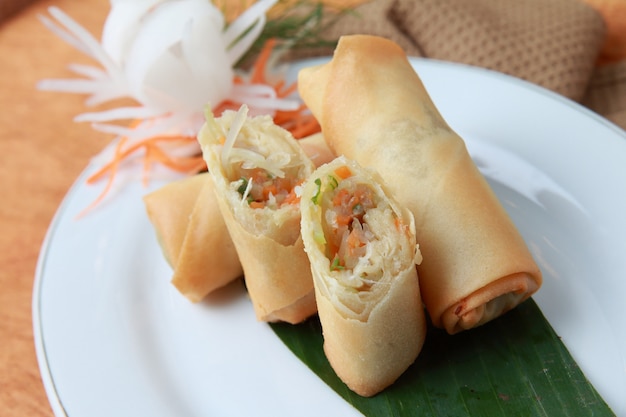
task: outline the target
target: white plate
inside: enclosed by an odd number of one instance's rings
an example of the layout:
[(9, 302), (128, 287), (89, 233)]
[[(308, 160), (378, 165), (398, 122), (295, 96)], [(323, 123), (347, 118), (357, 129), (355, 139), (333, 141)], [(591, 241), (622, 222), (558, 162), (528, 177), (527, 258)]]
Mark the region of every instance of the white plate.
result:
[[(114, 201), (79, 221), (74, 217), (94, 199), (99, 190), (84, 185), (89, 167), (73, 187), (54, 218), (40, 255), (33, 297), (34, 328), (39, 365), (49, 398), (56, 416), (84, 417), (187, 416), (281, 416), (360, 415), (304, 366), (264, 324), (257, 322), (241, 287), (233, 286), (219, 300), (192, 305), (169, 284), (170, 270), (162, 257), (140, 197), (148, 191), (136, 183), (124, 189)], [(485, 70), (427, 60), (412, 61), (444, 117), (467, 141), (469, 149), (522, 233), (544, 272), (545, 284), (534, 298), (593, 384), (618, 415), (626, 416), (626, 322), (623, 309), (626, 286), (626, 136), (623, 131), (574, 103), (522, 81)]]

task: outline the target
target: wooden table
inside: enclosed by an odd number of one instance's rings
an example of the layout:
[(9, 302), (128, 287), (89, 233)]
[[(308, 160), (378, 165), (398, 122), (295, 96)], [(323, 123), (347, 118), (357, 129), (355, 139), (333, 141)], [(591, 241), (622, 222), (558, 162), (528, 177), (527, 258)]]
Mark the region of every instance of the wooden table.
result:
[(38, 80), (45, 78), (60, 78), (70, 76), (66, 65), (73, 62), (89, 62), (81, 54), (55, 36), (42, 25), (37, 16), (45, 13), (49, 5), (56, 5), (76, 19), (99, 38), (103, 22), (109, 9), (108, 0), (55, 0), (35, 2), (0, 25), (0, 190), (5, 202), (0, 208), (0, 414), (6, 417), (33, 417), (53, 415), (42, 384), (34, 349), (31, 302), (35, 270), (40, 248), (52, 217), (68, 189), (93, 155), (106, 145), (111, 138), (93, 131), (89, 125), (74, 123), (72, 117), (84, 110), (83, 97), (38, 91), (35, 86)]

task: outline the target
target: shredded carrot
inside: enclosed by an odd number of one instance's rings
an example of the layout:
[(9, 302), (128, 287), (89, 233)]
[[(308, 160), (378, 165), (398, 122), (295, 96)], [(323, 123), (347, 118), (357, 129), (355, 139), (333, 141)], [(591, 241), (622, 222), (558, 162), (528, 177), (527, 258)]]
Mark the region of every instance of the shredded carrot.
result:
[(265, 71), (267, 67), (268, 62), (272, 52), (276, 44), (276, 39), (270, 38), (264, 45), (252, 68), (251, 79), (250, 79), (253, 84), (265, 84), (267, 80), (266, 81)]
[[(123, 151), (119, 149), (120, 153), (115, 155), (114, 159), (93, 174), (87, 179), (87, 183), (91, 184), (96, 182), (104, 176), (112, 167), (117, 165), (122, 160), (128, 157), (135, 152), (141, 149), (147, 150), (157, 148), (159, 143), (166, 142), (183, 142), (184, 145), (196, 140), (194, 137), (174, 136), (160, 136), (145, 139), (136, 143)], [(184, 168), (179, 170), (184, 172), (188, 168)]]
[[(321, 131), (321, 127), (313, 115), (308, 112), (306, 106), (302, 105), (297, 110), (289, 111), (284, 111), (278, 110), (274, 116), (274, 122), (280, 126), (291, 132), (295, 139), (300, 139)], [(285, 80), (279, 80), (272, 85), (269, 82), (266, 75), (267, 65), (272, 52), (276, 45), (276, 39), (270, 39), (265, 44), (253, 66), (250, 81), (252, 83), (271, 85), (279, 98), (285, 98), (297, 91), (297, 83), (295, 82), (285, 87)]]
[(81, 217), (101, 203), (112, 187), (117, 170), (118, 166), (121, 161), (122, 148), (126, 140), (123, 136), (119, 141), (116, 146), (114, 159), (110, 166), (111, 174), (104, 189), (92, 203), (79, 213), (77, 217), (79, 218)]
[(295, 128), (291, 130), (292, 135), (297, 139), (301, 139), (314, 134), (320, 132), (321, 130), (319, 123), (311, 116), (303, 118), (303, 123), (299, 124)]
[(201, 171), (207, 166), (201, 155), (197, 155), (189, 157), (172, 157), (166, 154), (163, 150), (156, 146), (146, 148), (146, 154), (144, 158), (144, 164), (143, 181), (144, 185), (148, 184), (150, 169), (153, 163), (159, 163), (175, 171), (184, 173), (193, 174)]
[(201, 155), (186, 157), (171, 157), (158, 146), (164, 142), (176, 142), (187, 144), (197, 139), (192, 137), (174, 136), (170, 137), (164, 136), (145, 139), (138, 142), (124, 150), (124, 147), (127, 141), (127, 137), (121, 137), (115, 148), (115, 152), (111, 161), (106, 164), (85, 180), (89, 184), (93, 184), (108, 174), (107, 183), (98, 197), (85, 209), (79, 214), (79, 218), (102, 202), (111, 189), (121, 163), (132, 154), (144, 148), (145, 153), (143, 157), (143, 184), (147, 185), (149, 178), (150, 169), (154, 163), (158, 163), (175, 171), (193, 175), (206, 169), (206, 164)]
[(251, 201), (249, 204), (250, 207), (253, 208), (257, 209), (258, 208), (264, 208), (265, 206), (265, 202), (259, 201)]
[(293, 83), (289, 86), (283, 89), (284, 84), (284, 80), (280, 80), (274, 87), (276, 89), (277, 95), (277, 96), (282, 98), (290, 95), (296, 92), (297, 90), (297, 83)]
[(216, 118), (217, 117), (221, 116), (223, 112), (227, 110), (231, 110), (235, 111), (239, 109), (240, 105), (236, 103), (229, 100), (225, 100), (218, 105), (214, 108), (213, 107), (212, 111)]
[[(251, 70), (250, 80), (246, 81), (238, 75), (234, 79), (235, 84), (244, 84), (246, 83), (270, 85), (276, 92), (277, 98), (284, 98), (289, 96), (297, 91), (297, 82), (286, 85), (285, 79), (280, 79), (272, 84), (268, 79), (266, 72), (271, 54), (276, 45), (276, 39), (270, 39), (265, 44)], [(305, 105), (301, 105), (298, 109), (289, 111), (285, 110), (280, 110), (276, 111), (273, 119), (274, 123), (289, 131), (297, 140), (313, 134), (320, 132), (321, 128), (314, 116), (310, 113)], [(217, 116), (221, 115), (225, 110), (237, 110), (241, 104), (226, 100), (213, 109), (213, 113)]]
[(410, 235), (410, 231), (408, 225), (405, 224), (399, 217), (395, 217), (394, 222), (395, 226), (398, 231), (398, 232), (406, 234), (408, 236)]
[(306, 110), (300, 110), (296, 111), (278, 111), (274, 118), (274, 122), (290, 132), (294, 138), (299, 139), (312, 135), (321, 131), (321, 128), (318, 122), (312, 114), (304, 112)]
[(333, 205), (336, 206), (341, 206), (345, 205), (348, 200), (350, 199), (350, 195), (347, 189), (343, 188), (339, 190), (338, 190), (335, 195), (333, 199)]
[(341, 179), (345, 179), (350, 177), (352, 174), (351, 170), (346, 166), (345, 165), (338, 168), (334, 171)]
[(347, 189), (339, 189), (333, 198), (333, 206), (340, 209), (335, 211), (337, 215), (336, 218), (337, 224), (340, 226), (345, 226), (350, 224), (353, 217), (351, 211), (344, 210), (346, 206), (350, 202), (351, 196)]
[(284, 204), (290, 204), (294, 205), (299, 203), (300, 202), (300, 198), (295, 192), (295, 190), (291, 190), (291, 192), (285, 197)]
[(366, 242), (362, 240), (360, 235), (354, 230), (352, 230), (348, 235), (346, 242), (348, 246), (352, 253), (354, 249), (360, 247), (365, 246)]
[(278, 192), (278, 188), (276, 184), (272, 183), (269, 184), (264, 186), (263, 191), (262, 189), (263, 198), (268, 201), (270, 194), (275, 196)]

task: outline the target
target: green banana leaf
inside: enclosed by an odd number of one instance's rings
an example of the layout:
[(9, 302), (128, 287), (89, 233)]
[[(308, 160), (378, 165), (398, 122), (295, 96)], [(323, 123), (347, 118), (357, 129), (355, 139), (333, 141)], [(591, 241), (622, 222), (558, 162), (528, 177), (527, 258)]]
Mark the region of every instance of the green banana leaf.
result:
[(503, 316), (478, 328), (451, 336), (439, 329), (429, 326), (424, 347), (414, 364), (390, 387), (372, 398), (364, 398), (352, 392), (339, 380), (325, 357), (320, 322), (316, 316), (299, 325), (280, 323), (270, 325), (284, 343), (314, 372), (348, 402), (367, 417), (400, 416), (490, 416), (615, 416), (612, 411), (588, 381), (534, 301), (530, 299)]

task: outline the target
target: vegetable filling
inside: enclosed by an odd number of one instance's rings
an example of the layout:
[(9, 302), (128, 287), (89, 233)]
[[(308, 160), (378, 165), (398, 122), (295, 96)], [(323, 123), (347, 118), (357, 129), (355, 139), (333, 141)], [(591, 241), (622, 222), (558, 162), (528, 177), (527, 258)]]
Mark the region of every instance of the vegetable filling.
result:
[[(376, 177), (370, 175), (367, 170), (359, 171), (356, 163), (354, 169), (350, 166), (337, 163), (333, 168), (324, 169), (325, 173), (317, 177), (305, 187), (311, 203), (312, 222), (305, 223), (313, 228), (310, 233), (320, 254), (327, 259), (331, 279), (324, 281), (326, 285), (343, 287), (341, 291), (343, 301), (354, 311), (360, 309), (351, 297), (355, 296), (359, 299), (379, 292), (375, 288), (386, 288), (378, 284), (383, 280), (389, 280), (406, 270), (408, 264), (421, 262), (421, 256), (414, 241), (412, 223), (406, 223), (392, 200), (388, 198), (383, 187), (376, 183)], [(413, 221), (408, 213), (407, 220)]]
[(328, 249), (331, 261), (331, 269), (352, 269), (356, 266), (358, 259), (366, 254), (366, 246), (368, 242), (375, 238), (364, 218), (366, 211), (376, 206), (373, 199), (373, 194), (370, 188), (362, 184), (354, 184), (350, 190), (343, 188), (335, 190), (332, 200), (332, 205), (325, 214), (329, 235)]
[(266, 149), (262, 140), (265, 133), (253, 132), (253, 134), (246, 130), (245, 123), (247, 119), (248, 109), (246, 105), (242, 105), (239, 111), (232, 116), (231, 124), (226, 134), (219, 137), (220, 155), (221, 162), (225, 175), (230, 181), (231, 188), (239, 193), (243, 203), (247, 202), (251, 208), (270, 208), (275, 210), (286, 206), (299, 204), (302, 179), (300, 175), (303, 167), (294, 160), (294, 155), (286, 149)]
[(262, 208), (266, 207), (279, 208), (284, 205), (295, 204), (299, 203), (300, 199), (299, 193), (296, 192), (302, 180), (291, 178), (283, 178), (272, 175), (265, 170), (260, 168), (245, 169), (241, 168), (240, 172), (241, 178), (238, 182), (237, 190), (242, 195), (242, 200), (247, 202), (251, 208)]
[[(323, 241), (326, 245), (326, 255), (330, 261), (330, 271), (353, 270), (359, 264), (359, 259), (367, 256), (368, 244), (377, 239), (368, 226), (366, 218), (366, 211), (377, 207), (374, 191), (367, 185), (353, 180), (343, 181), (353, 176), (349, 167), (343, 166), (336, 169), (332, 175), (328, 175), (322, 186), (322, 179), (316, 179), (317, 191), (311, 202), (324, 208), (324, 236)], [(331, 192), (325, 192), (329, 187)]]

